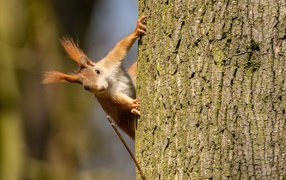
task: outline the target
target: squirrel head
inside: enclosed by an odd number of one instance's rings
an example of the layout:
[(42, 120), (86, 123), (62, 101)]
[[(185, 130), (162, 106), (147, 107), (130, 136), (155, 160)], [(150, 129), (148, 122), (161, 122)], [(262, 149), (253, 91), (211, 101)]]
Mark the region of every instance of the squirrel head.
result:
[(105, 75), (105, 67), (104, 69), (102, 65), (100, 68), (100, 62), (96, 63), (92, 62), (83, 52), (73, 41), (72, 39), (65, 37), (60, 41), (69, 57), (75, 61), (76, 61), (79, 66), (79, 68), (75, 73), (71, 74), (67, 74), (56, 71), (50, 71), (45, 73), (42, 82), (45, 84), (57, 82), (63, 82), (78, 83), (82, 85), (87, 90), (93, 93), (101, 93), (106, 91), (108, 87), (108, 83)]

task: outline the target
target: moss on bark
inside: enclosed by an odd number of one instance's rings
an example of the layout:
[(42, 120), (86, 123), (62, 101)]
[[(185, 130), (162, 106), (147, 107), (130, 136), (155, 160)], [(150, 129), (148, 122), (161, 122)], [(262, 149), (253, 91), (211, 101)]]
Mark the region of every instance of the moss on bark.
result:
[(189, 1), (185, 0), (167, 1), (144, 0), (139, 2), (140, 14), (149, 15), (147, 22), (148, 34), (142, 38), (139, 48), (139, 56), (138, 93), (141, 100), (141, 111), (142, 115), (138, 123), (138, 128), (136, 138), (136, 149), (137, 157), (141, 163), (148, 179), (278, 179), (283, 177), (285, 173), (286, 129), (285, 123), (286, 91), (285, 55), (286, 51), (285, 32), (285, 25), (286, 11), (286, 2), (278, 1), (213, 1)]

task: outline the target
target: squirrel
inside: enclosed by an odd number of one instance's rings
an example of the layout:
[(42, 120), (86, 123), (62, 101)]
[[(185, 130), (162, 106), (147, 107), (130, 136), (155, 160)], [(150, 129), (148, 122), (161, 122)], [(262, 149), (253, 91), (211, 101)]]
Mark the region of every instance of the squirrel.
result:
[(135, 85), (136, 87), (137, 65), (137, 61), (132, 65), (127, 72), (122, 65), (124, 59), (128, 51), (137, 39), (146, 34), (146, 27), (143, 23), (147, 16), (143, 16), (138, 19), (135, 30), (116, 44), (115, 46), (104, 58), (97, 62), (91, 61), (71, 38), (64, 37), (61, 41), (61, 43), (69, 57), (78, 63), (79, 68), (74, 74), (66, 74), (56, 71), (49, 71), (44, 74), (42, 82), (45, 84), (56, 82), (64, 82), (77, 83), (82, 85), (84, 89), (93, 93), (104, 110), (114, 121), (117, 126), (133, 139), (135, 138), (135, 128), (137, 119), (140, 114), (139, 107), (139, 100), (136, 96)]

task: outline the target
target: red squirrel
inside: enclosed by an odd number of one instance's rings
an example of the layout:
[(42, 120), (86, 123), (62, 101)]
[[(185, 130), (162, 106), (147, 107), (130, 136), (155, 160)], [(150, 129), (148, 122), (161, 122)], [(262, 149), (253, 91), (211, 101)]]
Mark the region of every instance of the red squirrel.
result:
[(77, 45), (69, 38), (62, 38), (61, 43), (69, 57), (78, 63), (79, 68), (74, 74), (66, 74), (56, 71), (45, 72), (43, 79), (43, 83), (46, 84), (56, 82), (62, 82), (79, 83), (87, 90), (94, 94), (104, 110), (115, 122), (115, 124), (133, 139), (135, 138), (135, 127), (137, 118), (140, 114), (139, 107), (139, 101), (136, 97), (136, 91), (135, 91), (137, 71), (137, 61), (130, 67), (128, 71), (125, 70), (122, 65), (124, 59), (128, 51), (137, 39), (146, 34), (146, 27), (143, 23), (147, 16), (143, 16), (138, 19), (135, 30), (130, 34), (117, 43), (115, 47), (104, 58), (97, 62), (91, 61)]

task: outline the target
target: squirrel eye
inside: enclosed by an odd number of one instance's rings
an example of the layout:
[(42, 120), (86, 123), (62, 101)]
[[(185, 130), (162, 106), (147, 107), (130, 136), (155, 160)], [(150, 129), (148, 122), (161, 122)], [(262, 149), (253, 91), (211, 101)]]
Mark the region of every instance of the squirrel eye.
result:
[(99, 70), (95, 70), (95, 72), (98, 76), (100, 73), (100, 71)]

